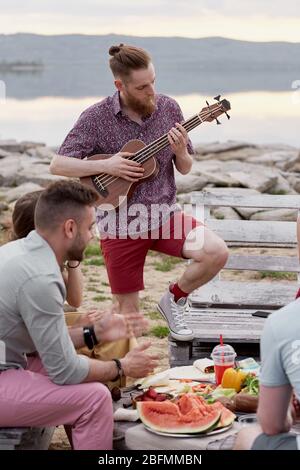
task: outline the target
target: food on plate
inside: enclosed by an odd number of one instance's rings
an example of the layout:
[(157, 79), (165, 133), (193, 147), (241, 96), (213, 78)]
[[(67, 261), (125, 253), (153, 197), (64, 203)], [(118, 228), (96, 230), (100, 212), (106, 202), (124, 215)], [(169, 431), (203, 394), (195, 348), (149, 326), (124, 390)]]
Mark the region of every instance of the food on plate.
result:
[(162, 402), (169, 399), (173, 398), (174, 397), (170, 394), (166, 393), (157, 393), (151, 386), (149, 389), (141, 394), (136, 396), (132, 398), (132, 402), (133, 408), (135, 408), (138, 402), (148, 402), (152, 401), (158, 402)]
[(234, 388), (223, 388), (222, 386), (218, 386), (211, 394), (212, 398), (217, 399), (221, 397), (224, 397), (231, 398), (235, 396), (237, 392), (236, 391)]
[(211, 365), (204, 368), (204, 373), (209, 374), (214, 373), (215, 369), (214, 371), (214, 365)]
[(200, 383), (191, 387), (191, 391), (194, 393), (196, 393), (199, 395), (206, 396), (212, 394), (216, 388), (216, 386), (215, 384), (207, 383)]
[(176, 403), (168, 400), (161, 402), (137, 402), (137, 408), (140, 418), (144, 424), (154, 430), (169, 433), (205, 433), (215, 428), (219, 424), (222, 413), (221, 404), (217, 406), (208, 405), (203, 398), (192, 394), (185, 394), (180, 397)]
[(169, 371), (165, 371), (154, 375), (150, 375), (141, 380), (136, 382), (137, 386), (138, 384), (141, 389), (148, 389), (149, 387), (162, 386), (167, 386), (170, 384), (169, 377)]
[(236, 415), (231, 411), (225, 407), (224, 406), (221, 402), (218, 401), (211, 405), (212, 406), (218, 410), (218, 408), (221, 412), (220, 420), (217, 426), (217, 428), (225, 427), (230, 425), (231, 424), (232, 424), (236, 417)]
[(117, 387), (113, 387), (111, 391), (112, 400), (115, 401), (119, 401), (121, 398), (121, 392), (120, 388), (116, 386)]
[(253, 396), (258, 396), (259, 392), (259, 381), (258, 377), (253, 374), (249, 373), (251, 374), (247, 374), (247, 375), (244, 382), (244, 386), (241, 391), (242, 393), (246, 393)]
[(213, 402), (220, 402), (224, 407), (233, 412), (238, 411), (235, 406), (235, 403), (233, 398), (229, 398), (225, 396), (220, 396)]
[(238, 367), (249, 373), (254, 373), (255, 375), (259, 375), (260, 370), (260, 366), (254, 358), (250, 357), (245, 359), (237, 361), (237, 363)]
[(227, 368), (224, 372), (221, 384), (222, 388), (228, 388), (235, 389), (236, 392), (240, 392), (247, 376), (248, 374), (242, 370), (241, 369)]
[[(214, 399), (222, 403), (227, 408), (232, 411), (252, 413), (257, 411), (259, 390), (259, 379), (254, 373), (247, 373), (241, 385), (241, 376), (240, 371), (232, 371), (236, 374), (231, 373), (226, 377), (224, 383), (222, 380), (222, 387), (217, 387), (212, 393), (209, 401)], [(225, 388), (230, 385), (236, 388)]]
[(249, 394), (242, 392), (241, 392), (235, 396), (233, 400), (234, 400), (234, 407), (235, 411), (240, 411), (248, 413), (253, 413), (257, 411), (258, 403), (258, 396), (249, 395)]
[[(216, 401), (221, 403), (225, 407), (229, 410), (233, 412), (255, 413), (257, 411), (258, 403), (258, 397), (241, 392), (232, 397), (221, 396), (215, 399)], [(209, 399), (208, 402), (212, 402)]]
[(203, 373), (207, 374), (211, 374), (214, 373), (214, 363), (211, 359), (207, 358), (202, 358), (195, 361), (194, 360), (193, 366), (195, 367)]

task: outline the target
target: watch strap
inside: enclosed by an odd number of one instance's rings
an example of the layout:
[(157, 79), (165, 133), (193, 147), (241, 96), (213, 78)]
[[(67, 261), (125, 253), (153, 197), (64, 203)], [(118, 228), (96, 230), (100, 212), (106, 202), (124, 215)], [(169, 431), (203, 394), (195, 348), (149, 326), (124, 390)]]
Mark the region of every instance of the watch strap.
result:
[(124, 373), (121, 362), (118, 358), (113, 358), (112, 361), (114, 361), (116, 364), (118, 370), (118, 374), (114, 380), (113, 381), (117, 380), (117, 379), (122, 377), (124, 374)]
[(90, 332), (94, 345), (94, 346), (98, 345), (100, 341), (97, 338), (95, 332), (94, 327), (93, 325), (89, 327)]

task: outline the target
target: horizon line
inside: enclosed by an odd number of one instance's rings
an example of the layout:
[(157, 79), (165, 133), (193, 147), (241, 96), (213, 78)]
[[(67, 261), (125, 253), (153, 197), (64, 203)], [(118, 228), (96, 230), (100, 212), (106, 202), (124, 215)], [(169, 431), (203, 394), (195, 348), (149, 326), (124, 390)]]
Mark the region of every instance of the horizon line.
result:
[(46, 33), (24, 32), (20, 31), (13, 33), (0, 33), (0, 36), (25, 35), (30, 35), (48, 37), (71, 36), (81, 36), (98, 37), (115, 36), (119, 36), (131, 38), (152, 39), (175, 39), (192, 40), (219, 39), (240, 42), (246, 42), (259, 44), (274, 43), (296, 44), (300, 44), (300, 41), (271, 40), (259, 41), (247, 39), (240, 39), (232, 37), (222, 36), (202, 36), (198, 37), (180, 36), (173, 35), (169, 36), (163, 36), (159, 35), (151, 36), (138, 36), (120, 33), (112, 33), (100, 34), (80, 33), (78, 32), (62, 34), (64, 33)]

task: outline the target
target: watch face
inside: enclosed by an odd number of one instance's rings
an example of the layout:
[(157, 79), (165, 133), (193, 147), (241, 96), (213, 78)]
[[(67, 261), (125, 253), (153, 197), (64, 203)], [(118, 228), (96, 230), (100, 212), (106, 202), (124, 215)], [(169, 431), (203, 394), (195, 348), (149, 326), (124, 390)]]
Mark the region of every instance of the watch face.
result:
[(94, 348), (94, 344), (90, 331), (89, 327), (84, 327), (83, 330), (84, 342), (87, 347), (91, 350)]

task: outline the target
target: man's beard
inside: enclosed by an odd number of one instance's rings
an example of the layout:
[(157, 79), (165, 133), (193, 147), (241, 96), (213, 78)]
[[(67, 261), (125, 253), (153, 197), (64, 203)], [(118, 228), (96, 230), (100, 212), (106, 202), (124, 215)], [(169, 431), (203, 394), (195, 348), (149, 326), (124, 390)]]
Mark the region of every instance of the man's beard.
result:
[(86, 247), (84, 243), (80, 234), (79, 233), (74, 241), (74, 242), (73, 246), (68, 250), (67, 255), (67, 259), (81, 262), (83, 259), (84, 255), (84, 251)]
[(127, 93), (126, 96), (126, 106), (130, 108), (133, 111), (144, 117), (151, 115), (154, 111), (156, 107), (155, 96), (148, 97), (145, 101), (141, 101), (132, 96), (131, 94)]

